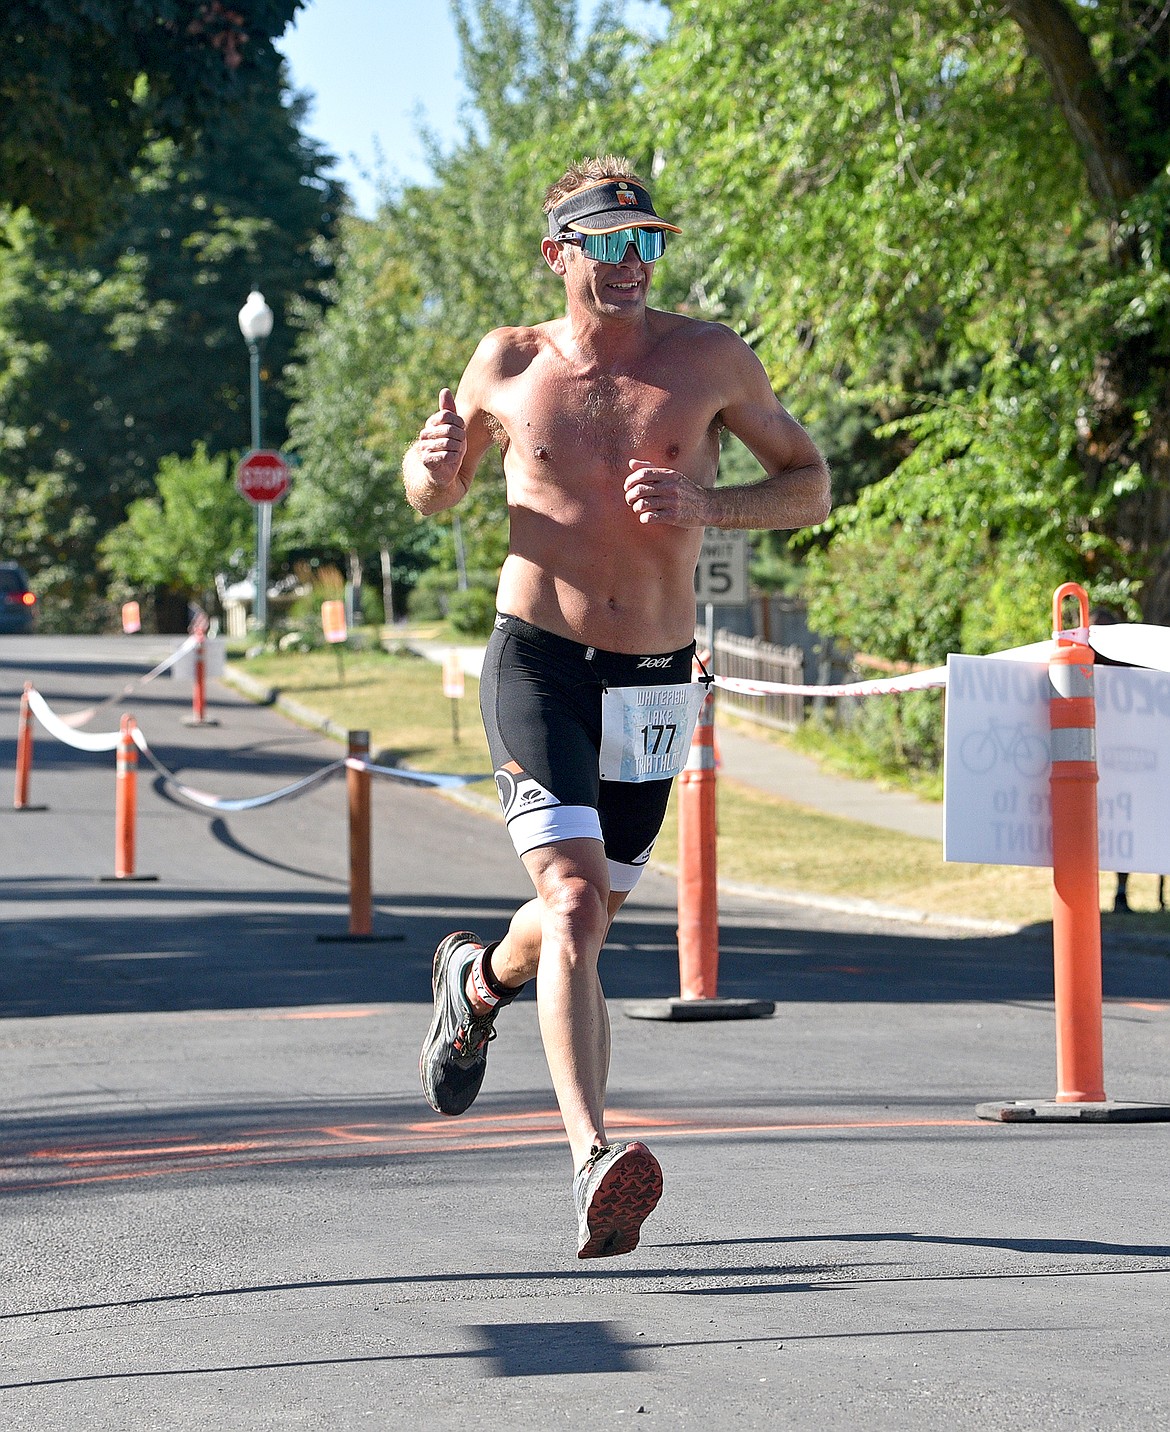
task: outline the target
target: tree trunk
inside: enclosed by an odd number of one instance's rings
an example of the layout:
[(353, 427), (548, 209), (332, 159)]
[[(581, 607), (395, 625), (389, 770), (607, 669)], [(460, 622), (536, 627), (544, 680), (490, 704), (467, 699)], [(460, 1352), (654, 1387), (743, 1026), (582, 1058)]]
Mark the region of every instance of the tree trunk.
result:
[[(1145, 621), (1170, 625), (1170, 399), (1164, 363), (1165, 341), (1148, 334), (1136, 339), (1106, 333), (1089, 393), (1080, 453), (1090, 482), (1139, 464), (1143, 480), (1139, 490), (1119, 500), (1111, 531), (1129, 557), (1132, 574), (1143, 581), (1139, 597)], [(1086, 36), (1065, 0), (1006, 0), (1006, 9), (1020, 27), (1029, 48), (1043, 66), (1083, 159), (1088, 186), (1104, 217), (1113, 224), (1111, 259), (1121, 271), (1140, 261), (1136, 238), (1120, 239), (1118, 221), (1127, 205), (1158, 177), (1125, 127), (1117, 100), (1103, 79)], [(1147, 409), (1151, 422), (1139, 439), (1136, 423), (1138, 409)]]
[(1106, 215), (1116, 219), (1127, 201), (1145, 186), (1131, 155), (1118, 109), (1098, 70), (1087, 39), (1062, 0), (1007, 0), (1007, 9), (1022, 30), (1028, 46), (1047, 72), (1053, 91), (1082, 154), (1090, 190)]
[(393, 599), (394, 595), (392, 573), (392, 554), (388, 546), (383, 543), (380, 547), (381, 570), (384, 611), (384, 620), (387, 625), (392, 624), (394, 620)]
[[(1151, 425), (1137, 453), (1144, 479), (1141, 490), (1123, 499), (1119, 507), (1117, 533), (1126, 548), (1136, 555), (1145, 571), (1145, 579), (1139, 595), (1144, 621), (1170, 626), (1170, 399), (1164, 397), (1150, 412)], [(1167, 391), (1163, 382), (1162, 393)]]
[(349, 622), (351, 626), (360, 625), (362, 616), (362, 563), (360, 555), (356, 552), (349, 551), (347, 558), (351, 599), (350, 603)]

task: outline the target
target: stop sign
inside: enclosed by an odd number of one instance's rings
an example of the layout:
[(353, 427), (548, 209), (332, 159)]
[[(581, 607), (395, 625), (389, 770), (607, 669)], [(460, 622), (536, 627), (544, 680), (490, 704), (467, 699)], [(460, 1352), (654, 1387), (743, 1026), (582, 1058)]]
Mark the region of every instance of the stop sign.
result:
[(237, 464), (235, 484), (241, 495), (254, 504), (273, 503), (285, 495), (290, 485), (289, 469), (281, 454), (271, 450), (253, 450)]

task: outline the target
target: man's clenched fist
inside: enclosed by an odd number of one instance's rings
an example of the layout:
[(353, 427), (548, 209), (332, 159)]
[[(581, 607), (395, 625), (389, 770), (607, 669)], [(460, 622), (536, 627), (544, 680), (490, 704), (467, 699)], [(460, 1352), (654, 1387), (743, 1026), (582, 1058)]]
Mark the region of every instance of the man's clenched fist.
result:
[(464, 420), (456, 410), (453, 395), (449, 389), (445, 388), (440, 391), (438, 410), (429, 417), (421, 430), (415, 445), (417, 454), (432, 480), (445, 485), (453, 481), (458, 473), (466, 450), (467, 438)]

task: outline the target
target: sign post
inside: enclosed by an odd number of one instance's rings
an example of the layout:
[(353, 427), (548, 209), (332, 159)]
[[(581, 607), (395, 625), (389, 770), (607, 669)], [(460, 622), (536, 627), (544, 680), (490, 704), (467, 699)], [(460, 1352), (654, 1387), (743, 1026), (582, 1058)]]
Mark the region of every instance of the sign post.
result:
[(268, 562), (271, 534), (271, 510), (274, 503), (284, 497), (291, 485), (288, 464), (279, 452), (255, 448), (243, 457), (236, 468), (236, 488), (257, 510), (257, 548), (255, 582), (256, 589), (254, 609), (256, 624), (263, 632), (267, 627), (267, 592)]
[(456, 649), (452, 648), (447, 651), (443, 665), (443, 692), (451, 700), (452, 732), (454, 745), (460, 743), (458, 708), (458, 701), (463, 698), (465, 690), (464, 675), (459, 653)]

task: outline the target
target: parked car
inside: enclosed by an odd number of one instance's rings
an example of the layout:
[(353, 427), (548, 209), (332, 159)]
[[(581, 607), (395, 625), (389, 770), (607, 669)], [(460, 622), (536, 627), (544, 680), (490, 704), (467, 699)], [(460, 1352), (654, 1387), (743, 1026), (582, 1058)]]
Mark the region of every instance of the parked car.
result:
[(27, 574), (17, 563), (10, 561), (0, 561), (0, 633), (27, 633), (34, 629), (36, 617), (36, 596), (31, 590)]

